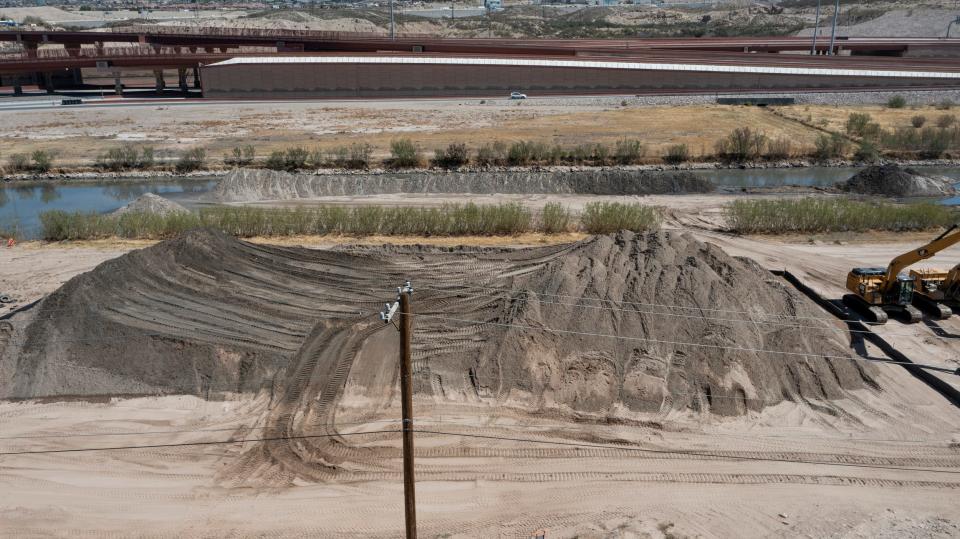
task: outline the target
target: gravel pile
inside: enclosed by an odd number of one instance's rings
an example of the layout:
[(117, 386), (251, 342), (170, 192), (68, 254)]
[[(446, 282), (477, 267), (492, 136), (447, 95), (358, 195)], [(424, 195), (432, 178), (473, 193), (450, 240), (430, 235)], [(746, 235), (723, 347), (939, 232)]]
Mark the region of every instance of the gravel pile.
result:
[(887, 164), (883, 165), (867, 167), (845, 182), (839, 185), (840, 190), (861, 194), (897, 197), (935, 197), (950, 196), (956, 194), (956, 189), (952, 186), (953, 181), (948, 178), (936, 176), (925, 176), (910, 168), (903, 168), (896, 164)]

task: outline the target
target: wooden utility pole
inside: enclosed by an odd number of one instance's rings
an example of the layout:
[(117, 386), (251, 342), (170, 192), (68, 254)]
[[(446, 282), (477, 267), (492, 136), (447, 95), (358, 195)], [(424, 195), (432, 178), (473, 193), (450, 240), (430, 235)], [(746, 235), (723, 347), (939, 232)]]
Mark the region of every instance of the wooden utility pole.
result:
[(412, 319), (410, 305), (410, 292), (403, 291), (400, 296), (401, 373), (400, 373), (402, 408), (403, 436), (403, 472), (404, 486), (406, 535), (407, 539), (416, 539), (417, 535), (416, 524), (415, 494), (414, 461), (413, 414), (412, 405), (412, 374), (411, 349)]
[(413, 420), (412, 397), (412, 361), (411, 357), (412, 323), (412, 314), (410, 298), (414, 290), (408, 280), (403, 287), (398, 287), (398, 299), (392, 305), (388, 304), (380, 316), (384, 322), (390, 323), (399, 309), (400, 317), (399, 323), (400, 339), (400, 375), (402, 418), (403, 472), (405, 505), (405, 526), (407, 539), (417, 539), (416, 524), (415, 495)]

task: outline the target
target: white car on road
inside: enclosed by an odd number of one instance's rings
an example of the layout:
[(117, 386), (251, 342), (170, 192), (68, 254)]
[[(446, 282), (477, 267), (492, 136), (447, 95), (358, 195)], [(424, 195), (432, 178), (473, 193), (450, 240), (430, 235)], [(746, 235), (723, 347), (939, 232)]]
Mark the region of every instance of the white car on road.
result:
[(512, 92), (510, 95), (510, 99), (527, 99), (527, 95), (523, 93), (519, 92)]

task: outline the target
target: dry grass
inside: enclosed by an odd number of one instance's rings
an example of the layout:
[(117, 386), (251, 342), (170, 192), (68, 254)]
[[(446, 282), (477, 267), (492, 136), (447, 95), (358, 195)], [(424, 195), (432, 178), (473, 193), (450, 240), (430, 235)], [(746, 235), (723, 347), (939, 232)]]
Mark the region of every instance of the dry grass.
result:
[[(42, 149), (55, 152), (61, 164), (82, 164), (92, 162), (92, 157), (119, 143), (114, 134), (147, 136), (143, 143), (156, 147), (159, 157), (178, 154), (190, 146), (201, 145), (216, 162), (235, 146), (249, 143), (256, 147), (258, 158), (293, 145), (324, 149), (365, 141), (375, 146), (374, 158), (389, 156), (389, 142), (399, 136), (408, 136), (429, 154), (454, 142), (466, 142), (472, 151), (483, 142), (495, 140), (527, 140), (571, 146), (587, 143), (604, 143), (610, 145), (623, 138), (638, 139), (648, 147), (650, 155), (657, 155), (673, 144), (687, 144), (693, 157), (712, 152), (715, 141), (744, 124), (765, 132), (770, 138), (787, 137), (800, 149), (812, 145), (818, 131), (755, 107), (707, 106), (616, 108), (587, 105), (571, 107), (553, 107), (546, 105), (476, 105), (473, 99), (461, 106), (457, 103), (430, 108), (414, 103), (408, 111), (379, 104), (367, 107), (357, 104), (307, 108), (299, 103), (236, 107), (228, 113), (212, 104), (210, 110), (170, 107), (160, 112), (150, 108), (132, 111), (122, 109), (86, 110), (53, 122), (47, 111), (33, 111), (33, 117), (11, 113), (8, 135), (0, 138), (6, 154)], [(914, 112), (904, 108), (907, 123)]]
[(815, 126), (835, 132), (845, 133), (845, 125), (850, 113), (865, 113), (871, 115), (871, 121), (878, 123), (883, 129), (906, 128), (912, 128), (911, 120), (914, 116), (921, 115), (927, 116), (928, 120), (934, 120), (941, 115), (954, 113), (950, 111), (940, 111), (930, 106), (922, 106), (915, 108), (909, 105), (905, 108), (897, 109), (888, 108), (883, 106), (797, 106), (779, 108), (780, 113), (788, 117), (801, 121), (811, 121)]

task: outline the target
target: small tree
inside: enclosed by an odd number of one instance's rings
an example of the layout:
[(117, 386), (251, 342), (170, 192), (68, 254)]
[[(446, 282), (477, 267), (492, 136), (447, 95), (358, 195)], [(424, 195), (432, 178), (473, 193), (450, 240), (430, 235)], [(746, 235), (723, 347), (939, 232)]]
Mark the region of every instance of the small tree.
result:
[(953, 125), (956, 121), (956, 117), (952, 115), (945, 114), (938, 117), (937, 122), (937, 126), (944, 129), (948, 128)]
[(421, 161), (421, 156), (420, 151), (416, 144), (409, 138), (402, 138), (391, 141), (390, 145), (391, 153), (391, 158), (390, 162), (391, 166), (401, 168), (417, 167)]
[(914, 128), (918, 129), (922, 127), (926, 123), (927, 119), (924, 115), (916, 115), (911, 118), (911, 124)]
[(735, 128), (727, 137), (718, 141), (715, 146), (716, 153), (723, 158), (734, 160), (742, 160), (758, 158), (763, 153), (768, 141), (766, 136), (762, 132), (754, 131), (748, 127)]
[(867, 125), (872, 121), (872, 117), (866, 113), (855, 113), (850, 114), (845, 125), (846, 132), (850, 135), (859, 137), (863, 136)]
[(354, 143), (350, 145), (347, 153), (348, 157), (346, 163), (345, 163), (348, 168), (355, 169), (367, 169), (369, 166), (373, 149), (372, 145), (365, 143)]

